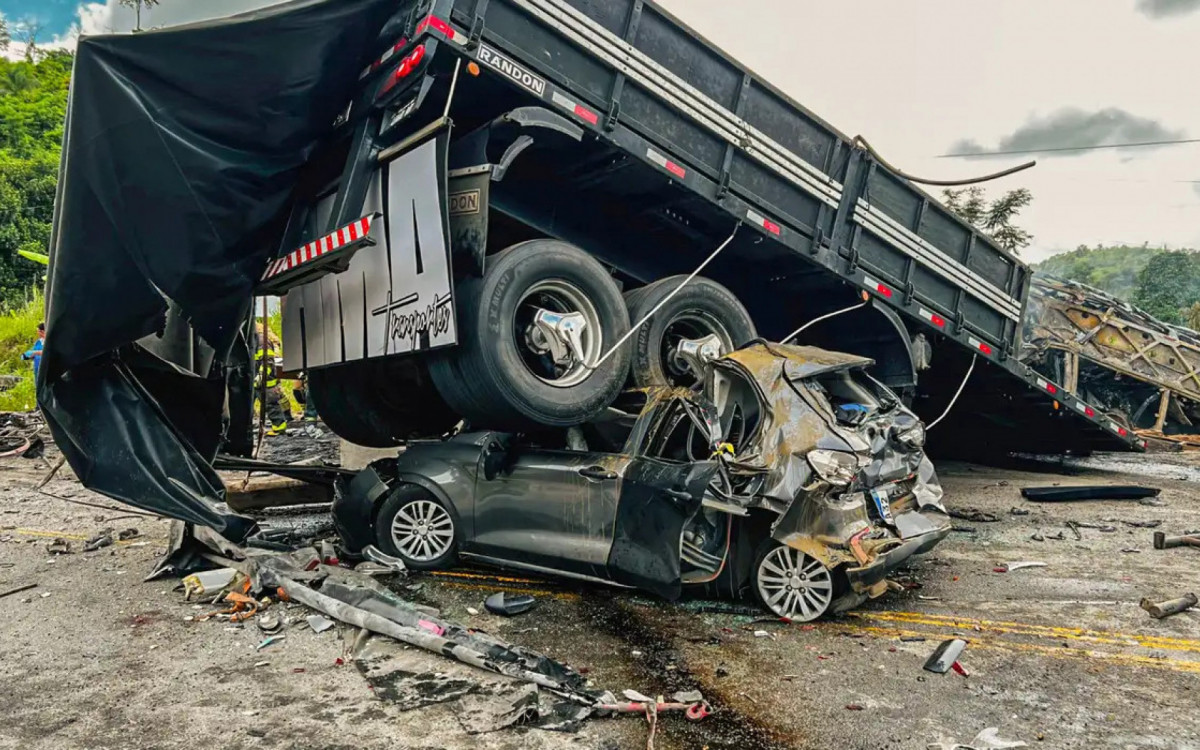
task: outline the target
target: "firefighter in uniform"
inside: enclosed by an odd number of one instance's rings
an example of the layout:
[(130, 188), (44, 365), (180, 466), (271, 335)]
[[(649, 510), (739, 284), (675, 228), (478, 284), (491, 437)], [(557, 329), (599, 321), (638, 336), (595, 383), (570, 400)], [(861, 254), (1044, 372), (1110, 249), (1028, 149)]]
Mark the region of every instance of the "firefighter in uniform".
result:
[(255, 353), (255, 389), (256, 399), (261, 396), (264, 384), (261, 380), (264, 376), (264, 356), (265, 360), (266, 419), (269, 425), (268, 435), (274, 436), (286, 433), (291, 415), (280, 382), (278, 368), (276, 362), (276, 343), (270, 335), (263, 336), (262, 326), (258, 326), (258, 347)]

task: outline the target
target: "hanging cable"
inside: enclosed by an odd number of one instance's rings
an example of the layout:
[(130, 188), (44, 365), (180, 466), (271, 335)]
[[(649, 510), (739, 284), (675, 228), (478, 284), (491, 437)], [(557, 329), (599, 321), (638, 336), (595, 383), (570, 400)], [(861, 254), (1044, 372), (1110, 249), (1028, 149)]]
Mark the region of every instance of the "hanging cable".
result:
[(690, 283), (723, 251), (732, 243), (741, 225), (739, 220), (728, 238), (667, 296), (638, 322), (615, 344), (606, 352), (600, 358), (594, 365), (583, 365), (586, 369), (593, 371), (599, 368), (647, 322), (661, 309)]
[(810, 327), (816, 324), (848, 312), (863, 308), (870, 304), (870, 299), (868, 296), (865, 301), (856, 305), (821, 316), (807, 323), (782, 340), (781, 343), (786, 345)]
[(970, 365), (963, 380), (954, 396), (942, 414), (936, 419), (925, 427), (926, 432), (932, 429), (946, 417), (954, 406), (961, 395), (974, 369), (977, 359), (977, 355), (973, 355)]
[(863, 136), (859, 135), (854, 137), (854, 145), (864, 149), (868, 152), (882, 165), (903, 178), (915, 183), (940, 187), (957, 187), (977, 184), (1002, 178), (1028, 169), (1036, 166), (1037, 161), (1033, 160), (1017, 166), (995, 173), (975, 178), (969, 178), (958, 180), (934, 180), (917, 177), (898, 169), (877, 152)]

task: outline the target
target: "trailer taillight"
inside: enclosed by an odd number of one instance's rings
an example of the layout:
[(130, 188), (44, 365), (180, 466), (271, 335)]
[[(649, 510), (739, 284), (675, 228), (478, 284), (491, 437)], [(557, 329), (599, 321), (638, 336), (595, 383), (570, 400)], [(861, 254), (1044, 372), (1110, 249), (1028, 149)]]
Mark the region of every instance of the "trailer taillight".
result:
[(403, 80), (418, 68), (426, 55), (426, 46), (423, 44), (418, 46), (404, 58), (400, 64), (388, 78), (380, 90), (377, 99), (382, 98), (388, 94)]

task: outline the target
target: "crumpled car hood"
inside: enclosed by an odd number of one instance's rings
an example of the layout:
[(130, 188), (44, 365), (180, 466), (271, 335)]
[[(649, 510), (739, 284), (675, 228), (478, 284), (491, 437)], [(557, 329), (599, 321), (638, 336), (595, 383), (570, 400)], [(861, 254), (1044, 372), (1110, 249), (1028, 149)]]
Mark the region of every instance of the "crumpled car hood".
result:
[(830, 402), (805, 382), (821, 375), (869, 367), (872, 359), (810, 347), (769, 344), (762, 341), (713, 361), (705, 386), (705, 397), (716, 405), (724, 429), (729, 427), (729, 413), (736, 409), (746, 412), (754, 407), (748, 402), (752, 395), (758, 399), (758, 427), (736, 446), (735, 456), (726, 462), (732, 474), (756, 481), (755, 497), (780, 513), (817, 480), (806, 458), (815, 449), (855, 452), (866, 465), (859, 476), (865, 489), (912, 477), (919, 506), (941, 508), (942, 491), (932, 464), (921, 449), (901, 446), (890, 438), (893, 424), (916, 425), (920, 420), (909, 410), (898, 404), (886, 413), (873, 415), (857, 426), (839, 424)]

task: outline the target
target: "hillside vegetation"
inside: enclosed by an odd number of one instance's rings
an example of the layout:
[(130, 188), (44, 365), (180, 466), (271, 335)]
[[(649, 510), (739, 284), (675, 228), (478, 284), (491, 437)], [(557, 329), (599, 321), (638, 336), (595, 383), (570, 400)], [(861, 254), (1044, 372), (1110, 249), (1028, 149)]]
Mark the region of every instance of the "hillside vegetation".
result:
[(1039, 271), (1093, 286), (1136, 305), (1163, 321), (1195, 328), (1200, 327), (1200, 253), (1193, 250), (1170, 251), (1164, 247), (1139, 246), (1083, 247), (1052, 257), (1034, 267)]

